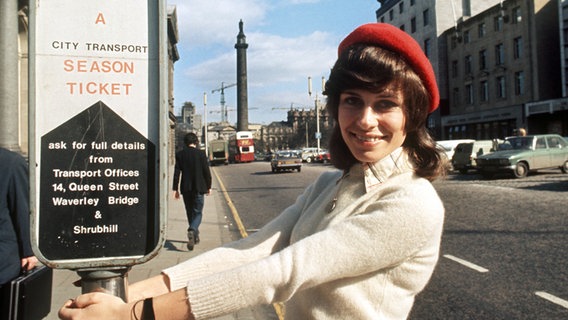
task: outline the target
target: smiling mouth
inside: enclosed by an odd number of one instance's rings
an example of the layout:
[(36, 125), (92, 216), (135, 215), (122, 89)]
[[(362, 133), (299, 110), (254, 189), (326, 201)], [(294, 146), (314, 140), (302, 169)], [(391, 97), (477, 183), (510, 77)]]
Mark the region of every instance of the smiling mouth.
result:
[(383, 139), (385, 137), (379, 136), (375, 136), (371, 137), (358, 135), (356, 134), (352, 134), (356, 139), (362, 142), (377, 142)]

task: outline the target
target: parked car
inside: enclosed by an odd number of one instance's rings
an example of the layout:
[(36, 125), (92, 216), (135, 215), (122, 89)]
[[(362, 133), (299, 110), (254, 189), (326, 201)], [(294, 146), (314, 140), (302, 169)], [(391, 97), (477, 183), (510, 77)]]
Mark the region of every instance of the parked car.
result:
[(473, 142), (460, 143), (456, 146), (454, 152), (452, 159), (452, 165), (454, 169), (459, 171), (460, 173), (465, 174), (470, 170), (477, 170), (477, 158), (482, 155), (487, 154), (496, 150), (498, 146), (499, 141), (487, 140), (477, 140)]
[(499, 150), (489, 154), (481, 156), (477, 158), (477, 167), (479, 172), (485, 177), (491, 177), (498, 173), (511, 173), (517, 178), (527, 177), (528, 172), (543, 169), (559, 168), (564, 173), (568, 173), (568, 142), (563, 137), (553, 134), (544, 134), (542, 135), (533, 135), (513, 137), (506, 138), (504, 143), (499, 145)]
[(293, 151), (287, 150), (289, 151), (277, 151), (273, 156), (271, 163), (271, 169), (273, 173), (290, 170), (296, 170), (299, 172), (301, 171), (302, 163), (302, 159), (299, 152)]
[(311, 148), (303, 148), (301, 152), (301, 158), (303, 162), (305, 162), (309, 163), (313, 161), (314, 157), (318, 152), (318, 150), (317, 148), (313, 148), (309, 147)]
[(330, 162), (330, 155), (329, 151), (325, 150), (320, 150), (320, 152), (319, 152), (314, 156), (312, 161), (314, 162), (321, 163), (326, 163)]
[(456, 146), (460, 143), (468, 142), (472, 142), (476, 140), (473, 139), (459, 139), (455, 140), (441, 140), (436, 142), (437, 145), (439, 149), (441, 149), (446, 157), (449, 165), (451, 166), (451, 162)]

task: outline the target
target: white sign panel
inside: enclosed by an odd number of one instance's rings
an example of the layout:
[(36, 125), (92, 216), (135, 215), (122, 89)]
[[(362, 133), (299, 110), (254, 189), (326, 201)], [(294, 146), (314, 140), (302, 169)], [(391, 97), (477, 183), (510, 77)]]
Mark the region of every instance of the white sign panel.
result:
[(161, 243), (159, 198), (160, 116), (163, 103), (160, 73), (162, 50), (162, 1), (114, 0), (41, 0), (31, 4), (30, 97), (33, 137), (31, 157), (34, 230), (34, 248), (40, 259), (52, 266), (74, 268), (136, 263), (155, 253)]

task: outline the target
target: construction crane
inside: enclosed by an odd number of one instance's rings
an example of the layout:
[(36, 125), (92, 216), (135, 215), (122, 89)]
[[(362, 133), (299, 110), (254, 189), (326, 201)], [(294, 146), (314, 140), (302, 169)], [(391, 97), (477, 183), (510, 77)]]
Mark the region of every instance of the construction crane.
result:
[[(223, 121), (227, 121), (228, 123), (228, 119), (227, 115), (229, 111), (237, 111), (237, 109), (232, 108), (230, 109), (226, 108), (223, 110), (213, 110), (208, 112), (211, 114), (216, 113), (220, 113), (225, 114), (225, 120), (221, 120)], [(251, 107), (253, 108), (248, 108), (248, 110), (252, 110), (259, 109), (256, 107)]]
[(272, 110), (293, 110), (293, 106), (296, 105), (300, 105), (301, 108), (301, 105), (300, 104), (295, 102), (291, 102), (290, 105), (290, 107), (273, 107)]
[(221, 92), (220, 102), (221, 106), (221, 113), (222, 117), (221, 121), (223, 122), (227, 122), (228, 121), (228, 117), (227, 112), (225, 105), (225, 99), (224, 90), (226, 89), (237, 85), (237, 83), (226, 85), (223, 81), (220, 88), (215, 89), (211, 91), (212, 94), (216, 92)]

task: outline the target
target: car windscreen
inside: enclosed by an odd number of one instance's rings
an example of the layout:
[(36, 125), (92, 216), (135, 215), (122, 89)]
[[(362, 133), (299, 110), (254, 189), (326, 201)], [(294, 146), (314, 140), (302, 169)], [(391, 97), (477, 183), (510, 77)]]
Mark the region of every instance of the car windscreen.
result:
[(471, 153), (471, 152), (473, 148), (473, 143), (461, 143), (456, 146), (455, 151), (457, 153)]
[(504, 143), (500, 144), (499, 146), (499, 150), (529, 150), (533, 149), (533, 138), (531, 137), (514, 137), (510, 138), (507, 138)]
[(298, 155), (297, 153), (289, 152), (282, 152), (277, 154), (278, 158), (294, 158), (298, 157)]

